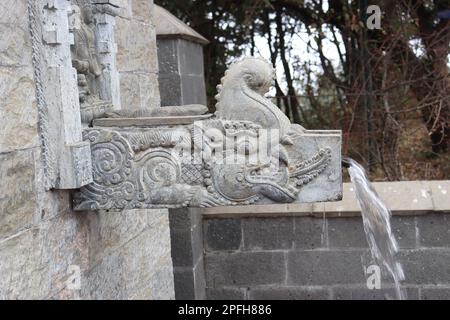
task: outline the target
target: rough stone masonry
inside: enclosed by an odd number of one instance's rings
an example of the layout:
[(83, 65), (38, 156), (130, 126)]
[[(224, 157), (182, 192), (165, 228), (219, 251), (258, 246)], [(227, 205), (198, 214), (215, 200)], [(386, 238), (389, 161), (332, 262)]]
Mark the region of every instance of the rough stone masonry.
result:
[[(167, 210), (141, 210), (110, 212), (99, 211), (74, 213), (71, 208), (70, 192), (63, 190), (48, 190), (45, 180), (46, 174), (40, 136), (38, 90), (33, 62), (33, 41), (30, 26), (30, 5), (52, 9), (69, 1), (54, 0), (3, 0), (0, 4), (0, 119), (0, 271), (0, 299), (174, 299), (172, 263), (170, 253), (169, 224)], [(117, 45), (116, 60), (120, 81), (120, 103), (122, 107), (134, 110), (159, 107), (158, 73), (155, 32), (152, 20), (153, 1), (149, 0), (118, 1), (121, 7), (115, 18), (114, 37)], [(61, 34), (49, 32), (45, 40), (59, 42)], [(71, 1), (71, 4), (79, 4), (84, 1)], [(75, 281), (70, 282), (79, 275), (80, 282)]]

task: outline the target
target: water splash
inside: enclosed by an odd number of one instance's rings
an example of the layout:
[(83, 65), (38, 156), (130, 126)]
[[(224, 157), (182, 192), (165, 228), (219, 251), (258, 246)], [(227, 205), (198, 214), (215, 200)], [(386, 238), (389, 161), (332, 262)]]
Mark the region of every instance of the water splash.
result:
[(360, 206), (363, 220), (364, 229), (371, 253), (372, 257), (379, 266), (387, 271), (393, 277), (397, 299), (402, 300), (408, 299), (405, 291), (399, 283), (405, 279), (403, 269), (400, 263), (397, 261), (396, 256), (399, 250), (397, 242), (392, 232), (390, 222), (391, 212), (380, 198), (373, 187), (370, 183), (363, 167), (352, 159), (347, 158), (343, 160), (347, 166), (355, 191), (356, 197)]

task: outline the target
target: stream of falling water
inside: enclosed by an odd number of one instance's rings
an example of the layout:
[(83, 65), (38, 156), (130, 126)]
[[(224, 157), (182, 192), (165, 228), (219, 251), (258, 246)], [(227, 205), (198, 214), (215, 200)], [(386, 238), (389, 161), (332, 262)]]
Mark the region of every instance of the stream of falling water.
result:
[(363, 220), (364, 229), (371, 253), (372, 257), (381, 269), (385, 269), (393, 278), (396, 291), (397, 299), (402, 300), (407, 299), (406, 291), (400, 285), (404, 278), (403, 268), (396, 258), (398, 247), (397, 242), (392, 232), (390, 221), (391, 216), (391, 212), (377, 194), (367, 177), (364, 168), (352, 159), (347, 158), (343, 160), (349, 166), (348, 170), (353, 184), (357, 200), (360, 206)]

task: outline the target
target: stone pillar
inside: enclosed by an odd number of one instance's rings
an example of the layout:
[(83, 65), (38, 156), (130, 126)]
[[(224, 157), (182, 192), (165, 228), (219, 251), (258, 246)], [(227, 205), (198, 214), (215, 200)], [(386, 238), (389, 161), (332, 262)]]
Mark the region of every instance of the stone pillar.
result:
[(174, 16), (166, 10), (158, 6), (155, 6), (155, 18), (157, 37), (159, 68), (159, 79), (161, 98), (161, 106), (172, 106), (194, 104), (201, 104), (206, 105), (206, 95), (204, 73), (203, 46), (209, 43), (206, 39)]
[(184, 208), (182, 209), (170, 209), (169, 213), (171, 240), (171, 246), (174, 274), (175, 296), (177, 300), (204, 300), (206, 297), (206, 290), (203, 253), (202, 216), (202, 210), (194, 208)]

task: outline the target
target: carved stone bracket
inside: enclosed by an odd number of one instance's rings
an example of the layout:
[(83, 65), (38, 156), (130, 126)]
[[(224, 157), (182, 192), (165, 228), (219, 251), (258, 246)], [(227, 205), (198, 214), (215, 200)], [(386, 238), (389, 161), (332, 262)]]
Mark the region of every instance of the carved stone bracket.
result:
[(271, 65), (260, 59), (248, 58), (232, 65), (226, 74), (219, 89), (216, 115), (181, 115), (176, 108), (177, 116), (155, 117), (151, 114), (134, 115), (129, 112), (117, 111), (111, 114), (112, 118), (94, 120), (94, 127), (84, 131), (83, 139), (91, 144), (94, 181), (75, 194), (74, 205), (76, 210), (199, 207), (253, 204), (326, 201), (342, 199), (341, 154), (341, 131), (311, 131), (290, 123), (283, 113), (264, 96), (273, 76)]

